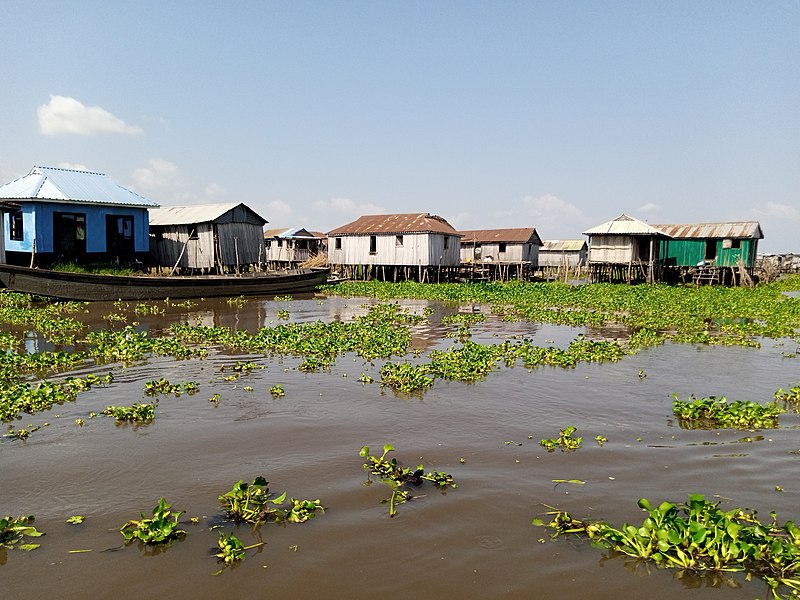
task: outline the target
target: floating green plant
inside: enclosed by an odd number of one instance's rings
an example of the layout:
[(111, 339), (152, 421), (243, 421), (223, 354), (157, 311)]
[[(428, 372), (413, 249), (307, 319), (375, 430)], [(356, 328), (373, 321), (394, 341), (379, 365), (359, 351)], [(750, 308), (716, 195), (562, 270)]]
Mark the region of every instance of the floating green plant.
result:
[(134, 403), (130, 406), (109, 406), (101, 412), (102, 414), (114, 417), (117, 423), (129, 422), (136, 423), (147, 423), (152, 422), (155, 418), (155, 408), (154, 404), (148, 403)]
[(276, 384), (271, 387), (269, 391), (272, 396), (276, 398), (279, 397), (283, 397), (285, 396), (285, 392), (281, 384)]
[[(639, 499), (638, 506), (648, 514), (640, 526), (625, 524), (618, 529), (602, 521), (585, 521), (573, 518), (569, 513), (561, 511), (547, 512), (553, 517), (548, 525), (553, 531), (553, 538), (569, 534), (584, 534), (598, 547), (653, 562), (660, 566), (702, 572), (743, 571), (761, 578), (768, 584), (776, 598), (784, 585), (795, 593), (800, 590), (800, 529), (791, 520), (779, 526), (775, 513), (771, 513), (772, 523), (763, 523), (757, 519), (756, 512), (748, 512), (738, 508), (723, 512), (717, 503), (708, 502), (702, 495), (690, 494), (686, 503), (679, 505), (666, 501), (654, 508), (647, 499)], [(540, 519), (534, 519), (535, 525), (545, 525)]]
[(388, 443), (383, 448), (383, 453), (379, 457), (370, 454), (369, 446), (363, 446), (358, 454), (367, 461), (362, 466), (372, 475), (378, 476), (382, 482), (392, 487), (392, 493), (389, 499), (385, 500), (389, 505), (389, 513), (392, 518), (397, 514), (397, 506), (404, 503), (412, 497), (410, 487), (419, 485), (424, 481), (429, 481), (441, 489), (458, 487), (450, 474), (444, 472), (432, 471), (425, 474), (424, 465), (420, 464), (415, 468), (399, 466), (396, 458), (386, 459), (387, 454), (396, 449)]
[(568, 426), (560, 431), (558, 438), (542, 439), (539, 444), (550, 452), (560, 448), (563, 451), (569, 451), (581, 448), (582, 437), (573, 437), (573, 433), (577, 430), (575, 426)]
[(16, 549), (25, 551), (29, 551), (38, 548), (41, 544), (27, 543), (21, 543), (25, 537), (39, 537), (45, 534), (39, 531), (31, 524), (36, 520), (33, 515), (16, 517), (6, 516), (0, 518), (0, 547), (8, 549)]
[(186, 534), (179, 524), (179, 517), (186, 511), (172, 511), (170, 506), (162, 496), (152, 511), (153, 517), (152, 519), (146, 517), (145, 513), (141, 513), (141, 519), (128, 521), (119, 529), (127, 544), (135, 539), (147, 544), (166, 544)]
[(780, 388), (775, 392), (774, 396), (777, 401), (787, 402), (800, 403), (800, 385), (797, 385), (790, 388), (786, 391)]
[(244, 560), (247, 550), (258, 547), (263, 546), (266, 542), (260, 542), (245, 547), (242, 543), (233, 533), (227, 534), (220, 532), (220, 536), (218, 542), (219, 551), (215, 554), (225, 565)]
[(159, 394), (168, 395), (173, 395), (178, 397), (185, 393), (189, 395), (193, 395), (199, 391), (199, 385), (197, 382), (189, 381), (177, 384), (173, 384), (167, 379), (162, 377), (158, 380), (146, 381), (144, 389), (145, 396), (158, 396)]
[(686, 401), (682, 401), (674, 393), (673, 412), (679, 420), (681, 426), (688, 429), (734, 428), (749, 429), (755, 429), (774, 428), (778, 426), (778, 416), (785, 411), (772, 402), (764, 405), (751, 401), (738, 401), (728, 402), (724, 396), (718, 398), (714, 396), (699, 398), (692, 396)]
[(317, 511), (325, 512), (320, 500), (289, 499), (288, 507), (283, 507), (287, 496), (286, 491), (275, 497), (270, 497), (269, 482), (262, 476), (258, 476), (250, 483), (240, 480), (230, 490), (218, 498), (227, 518), (240, 522), (245, 522), (253, 525), (268, 521), (297, 523), (304, 522), (314, 517)]

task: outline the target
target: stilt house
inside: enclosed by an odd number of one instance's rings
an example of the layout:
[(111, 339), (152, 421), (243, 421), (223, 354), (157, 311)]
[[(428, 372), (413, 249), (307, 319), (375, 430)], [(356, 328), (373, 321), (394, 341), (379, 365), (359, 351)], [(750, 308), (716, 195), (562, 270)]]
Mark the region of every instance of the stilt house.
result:
[(660, 254), (669, 279), (686, 281), (688, 275), (697, 283), (737, 283), (737, 278), (742, 276), (741, 270), (745, 270), (745, 277), (752, 274), (756, 261), (758, 240), (764, 237), (758, 221), (730, 222), (687, 224), (654, 224), (653, 226), (671, 236), (660, 241)]
[(568, 268), (572, 269), (585, 266), (588, 259), (588, 247), (586, 241), (582, 239), (571, 239), (569, 240), (544, 240), (543, 245), (539, 250), (539, 266), (542, 268), (549, 268), (558, 269)]
[(222, 273), (260, 266), (265, 262), (265, 252), (263, 228), (267, 221), (244, 204), (227, 203), (186, 206), (164, 207), (150, 211), (151, 258), (159, 268), (193, 272), (211, 272)]
[(460, 231), (461, 237), (461, 263), (478, 262), (491, 262), (515, 264), (524, 264), (534, 267), (538, 266), (539, 252), (543, 243), (535, 228), (515, 228)]
[(660, 266), (659, 254), (660, 248), (660, 241), (670, 237), (662, 231), (635, 218), (622, 214), (617, 218), (587, 230), (582, 234), (589, 236), (589, 265), (591, 278), (595, 281), (625, 281), (629, 283), (637, 281), (655, 281), (660, 279), (658, 270)]
[(458, 268), (460, 261), (460, 235), (444, 218), (428, 213), (405, 213), (407, 214), (368, 215), (328, 232), (328, 261), (332, 268), (343, 276), (361, 278), (401, 279), (438, 280), (450, 268)]
[(302, 228), (293, 228), (289, 229), (271, 229), (264, 232), (264, 237), (266, 252), (266, 259), (269, 266), (273, 268), (295, 267), (314, 256), (320, 252), (319, 239), (314, 233)]
[(7, 261), (11, 264), (26, 266), (47, 266), (56, 261), (85, 262), (112, 262), (130, 263), (135, 260), (146, 260), (148, 256), (148, 209), (158, 207), (157, 203), (121, 186), (102, 173), (40, 166), (35, 166), (29, 174), (0, 186), (0, 200), (11, 201), (18, 206), (3, 213), (2, 233)]

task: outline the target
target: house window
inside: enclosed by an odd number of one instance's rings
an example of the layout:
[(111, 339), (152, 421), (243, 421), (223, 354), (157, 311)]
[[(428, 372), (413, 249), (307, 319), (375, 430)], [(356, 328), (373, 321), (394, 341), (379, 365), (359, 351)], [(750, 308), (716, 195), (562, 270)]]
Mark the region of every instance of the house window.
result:
[(296, 248), (300, 250), (304, 250), (308, 249), (308, 241), (306, 240), (297, 240), (295, 244)]
[(397, 235), (396, 238), (395, 243), (396, 247), (403, 247), (403, 241), (404, 243), (403, 235)]
[(717, 240), (713, 239), (709, 239), (706, 241), (705, 260), (712, 261), (716, 259), (717, 253)]
[(369, 237), (369, 253), (372, 254), (376, 254), (377, 252), (377, 238), (374, 234)]
[(341, 250), (342, 246), (342, 241), (340, 237), (338, 237), (334, 238), (335, 241), (334, 246), (336, 250)]
[(272, 241), (270, 240), (266, 240), (266, 248), (269, 249), (271, 248)]
[(198, 234), (196, 229), (192, 229), (191, 231), (188, 239), (191, 240), (199, 240), (199, 234)]
[(13, 211), (9, 215), (9, 235), (10, 239), (19, 241), (23, 240), (23, 213), (21, 209)]
[(449, 236), (444, 236), (444, 242), (443, 247), (446, 251), (449, 247)]
[(733, 249), (737, 249), (741, 248), (741, 239), (731, 239), (730, 242), (730, 248)]
[(505, 253), (506, 251), (506, 243), (504, 242), (499, 242), (498, 247), (498, 252), (501, 253)]
[(128, 259), (132, 258), (135, 251), (134, 242), (134, 230), (133, 226), (134, 222), (133, 216), (127, 215), (106, 215), (106, 247), (108, 255), (113, 258)]
[(279, 248), (283, 246), (281, 237), (280, 239), (279, 237), (277, 240), (277, 245)]

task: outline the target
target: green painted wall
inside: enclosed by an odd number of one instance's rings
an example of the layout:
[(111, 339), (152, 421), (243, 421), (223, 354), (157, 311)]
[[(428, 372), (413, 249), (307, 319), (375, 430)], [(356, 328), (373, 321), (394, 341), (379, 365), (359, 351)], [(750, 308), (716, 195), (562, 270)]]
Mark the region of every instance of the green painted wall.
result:
[(668, 239), (660, 241), (660, 255), (668, 266), (695, 266), (705, 260), (706, 254), (707, 242), (713, 242), (715, 246), (714, 253), (715, 259), (713, 263), (715, 266), (736, 267), (739, 257), (742, 257), (745, 267), (752, 267), (755, 261), (757, 249), (757, 240), (751, 239), (733, 240), (739, 242), (740, 248), (723, 248), (723, 239), (708, 240), (704, 238), (686, 238), (684, 239)]

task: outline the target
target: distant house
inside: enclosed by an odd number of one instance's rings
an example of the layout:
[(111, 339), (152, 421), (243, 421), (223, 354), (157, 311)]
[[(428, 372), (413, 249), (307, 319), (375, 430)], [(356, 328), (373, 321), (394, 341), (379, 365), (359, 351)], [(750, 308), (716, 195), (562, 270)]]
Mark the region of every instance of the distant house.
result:
[(148, 251), (148, 208), (158, 207), (157, 203), (119, 185), (103, 173), (39, 166), (35, 166), (29, 174), (0, 186), (0, 200), (13, 202), (18, 207), (3, 212), (3, 243), (8, 263), (27, 266), (34, 262), (41, 267), (56, 261), (94, 262), (146, 260)]
[(266, 251), (266, 260), (270, 266), (279, 267), (294, 267), (314, 256), (320, 252), (320, 241), (316, 234), (303, 228), (293, 228), (289, 229), (272, 229), (264, 231), (264, 240)]
[(540, 248), (543, 243), (534, 227), (527, 228), (515, 228), (459, 231), (462, 236), (460, 257), (462, 263), (489, 261), (500, 263), (527, 264), (534, 268), (538, 266)]
[(267, 221), (243, 203), (222, 203), (188, 206), (175, 206), (150, 210), (150, 249), (153, 261), (160, 267), (178, 268), (182, 270), (220, 273), (250, 266), (260, 266), (265, 260), (263, 228)]
[(658, 279), (657, 269), (659, 262), (660, 241), (669, 237), (663, 231), (635, 218), (623, 214), (616, 218), (583, 232), (583, 235), (589, 236), (589, 264), (592, 278), (597, 281), (625, 281), (629, 282), (641, 280), (654, 281)]
[(441, 271), (442, 267), (458, 267), (460, 262), (460, 234), (442, 217), (428, 213), (404, 213), (406, 214), (368, 215), (328, 232), (328, 262), (334, 269), (343, 267), (349, 273), (355, 273), (354, 267), (360, 267), (363, 276), (402, 278), (417, 277), (421, 280), (430, 275), (430, 267)]
[(741, 263), (746, 269), (752, 269), (756, 262), (758, 241), (764, 237), (759, 223), (755, 221), (746, 222), (728, 222), (685, 224), (654, 224), (653, 226), (670, 236), (661, 240), (660, 257), (667, 267), (692, 267), (699, 266), (736, 267)]
[(570, 239), (568, 240), (544, 240), (543, 245), (539, 250), (539, 266), (543, 268), (575, 268), (587, 265), (588, 255), (588, 246), (585, 240), (581, 239)]

